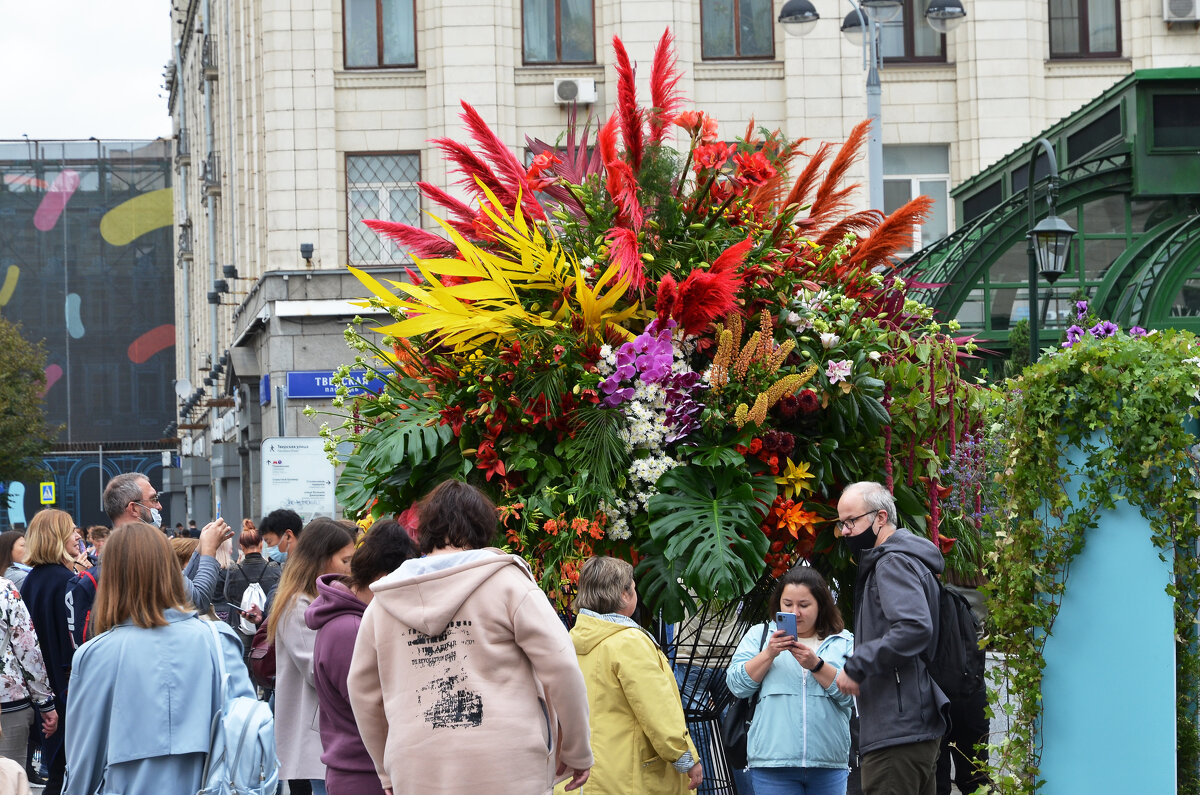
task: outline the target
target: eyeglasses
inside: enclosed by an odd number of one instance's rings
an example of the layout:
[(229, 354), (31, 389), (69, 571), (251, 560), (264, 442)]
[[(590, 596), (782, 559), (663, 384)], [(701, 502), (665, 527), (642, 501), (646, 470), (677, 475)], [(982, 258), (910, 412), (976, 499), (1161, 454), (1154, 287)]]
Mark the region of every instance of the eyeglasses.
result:
[(844, 520), (837, 520), (834, 527), (840, 532), (848, 529), (852, 529), (855, 522), (864, 517), (878, 512), (876, 511), (869, 511), (855, 517)]

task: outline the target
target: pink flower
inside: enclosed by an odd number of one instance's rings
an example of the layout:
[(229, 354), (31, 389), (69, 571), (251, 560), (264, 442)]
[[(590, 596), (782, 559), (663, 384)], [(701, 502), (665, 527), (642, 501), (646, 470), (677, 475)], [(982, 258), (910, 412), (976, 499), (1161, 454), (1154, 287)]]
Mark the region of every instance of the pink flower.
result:
[(825, 373), (831, 385), (844, 381), (850, 376), (852, 369), (852, 364), (851, 360), (845, 360), (835, 361), (831, 360), (827, 364)]

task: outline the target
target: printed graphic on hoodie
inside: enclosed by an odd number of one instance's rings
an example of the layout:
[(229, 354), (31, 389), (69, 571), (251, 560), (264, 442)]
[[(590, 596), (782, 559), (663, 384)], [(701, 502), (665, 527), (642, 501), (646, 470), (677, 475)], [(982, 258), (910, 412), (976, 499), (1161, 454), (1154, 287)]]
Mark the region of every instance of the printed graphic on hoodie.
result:
[[(479, 693), (469, 690), (466, 671), (460, 664), (458, 674), (436, 678), (418, 691), (418, 703), (422, 707), (424, 720), (432, 728), (471, 728), (480, 726), (483, 719), (483, 704)], [(411, 663), (417, 668), (434, 668), (445, 670), (458, 661), (459, 646), (469, 646), (475, 644), (469, 633), (470, 620), (451, 621), (444, 632), (436, 636), (426, 636), (410, 628), (408, 645), (416, 651)]]

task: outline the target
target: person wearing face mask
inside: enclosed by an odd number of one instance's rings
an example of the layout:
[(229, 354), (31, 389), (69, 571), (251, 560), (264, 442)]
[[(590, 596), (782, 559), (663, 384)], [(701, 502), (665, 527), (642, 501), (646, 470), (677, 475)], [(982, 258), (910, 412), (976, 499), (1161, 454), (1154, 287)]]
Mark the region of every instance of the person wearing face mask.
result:
[(865, 795), (934, 795), (936, 767), (941, 739), (947, 728), (948, 699), (934, 683), (924, 662), (934, 653), (938, 620), (938, 576), (944, 568), (943, 556), (933, 543), (899, 527), (894, 498), (883, 485), (871, 481), (848, 485), (839, 499), (837, 528), (858, 562), (854, 652), (834, 681), (840, 691), (858, 697), (862, 789)]
[[(113, 522), (113, 529), (138, 521), (157, 527), (162, 524), (161, 504), (158, 500), (158, 493), (148, 478), (139, 472), (129, 472), (115, 477), (105, 486), (102, 499), (104, 511)], [(194, 607), (201, 612), (208, 610), (218, 586), (225, 577), (215, 557), (217, 549), (226, 539), (233, 537), (233, 530), (219, 517), (203, 527), (197, 552), (184, 570), (184, 591)], [(84, 619), (86, 612), (81, 605), (76, 605), (76, 642), (83, 642)], [(100, 578), (100, 566), (91, 570), (91, 592), (94, 597), (96, 581)]]

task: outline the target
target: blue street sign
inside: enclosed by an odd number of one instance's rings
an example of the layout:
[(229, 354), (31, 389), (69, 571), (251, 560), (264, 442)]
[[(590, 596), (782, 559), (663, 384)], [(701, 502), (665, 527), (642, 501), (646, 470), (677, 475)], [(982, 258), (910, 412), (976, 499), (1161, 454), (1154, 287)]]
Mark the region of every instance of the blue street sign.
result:
[[(334, 371), (299, 371), (287, 373), (287, 399), (328, 399), (334, 397), (339, 384)], [(370, 372), (366, 370), (352, 370), (349, 377), (342, 381), (349, 388), (349, 396), (358, 396), (368, 392), (377, 394), (383, 390), (383, 381), (376, 376), (366, 384), (366, 390), (359, 386)]]

